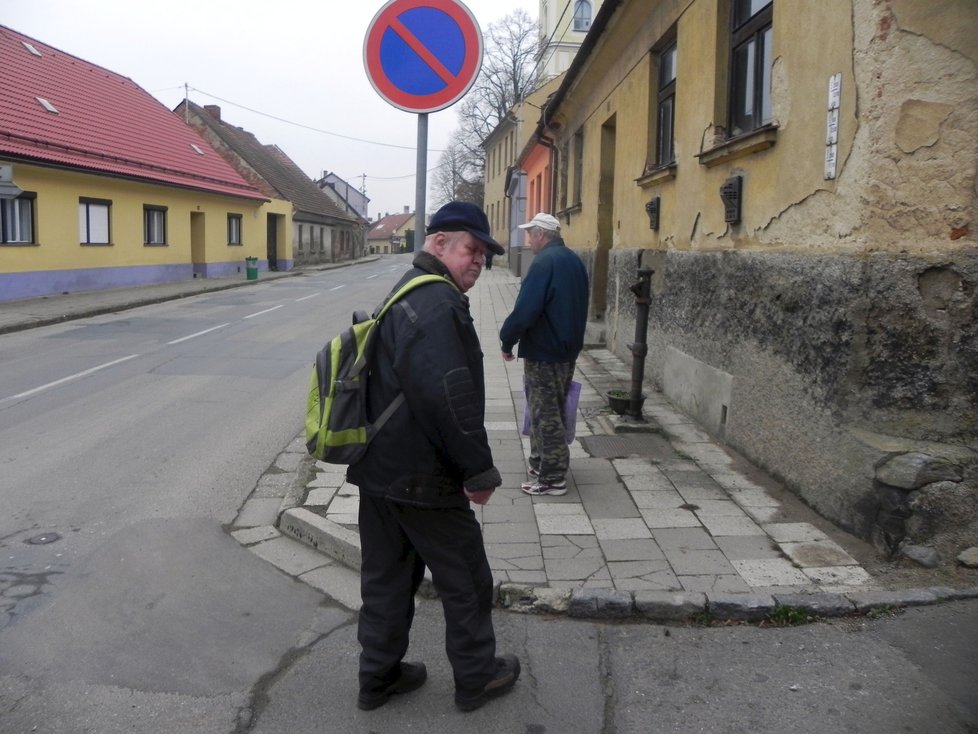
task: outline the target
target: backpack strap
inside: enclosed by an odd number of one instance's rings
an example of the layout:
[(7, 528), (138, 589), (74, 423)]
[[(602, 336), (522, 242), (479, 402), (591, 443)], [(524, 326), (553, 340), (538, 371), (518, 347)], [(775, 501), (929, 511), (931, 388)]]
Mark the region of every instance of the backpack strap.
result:
[[(417, 276), (408, 281), (398, 289), (391, 293), (375, 314), (374, 318), (379, 321), (384, 314), (401, 298), (413, 289), (429, 283), (440, 282), (448, 283), (457, 290), (457, 286), (448, 277), (432, 274)], [(372, 424), (373, 434), (377, 433), (405, 401), (404, 392), (399, 392), (392, 402)], [(366, 350), (364, 350), (364, 360), (366, 356)]]

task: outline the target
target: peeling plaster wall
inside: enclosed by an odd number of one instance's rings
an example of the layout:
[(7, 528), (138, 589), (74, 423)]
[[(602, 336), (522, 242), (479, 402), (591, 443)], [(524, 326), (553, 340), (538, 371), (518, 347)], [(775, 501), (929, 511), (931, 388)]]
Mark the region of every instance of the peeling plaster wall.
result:
[[(978, 304), (978, 232), (978, 18), (973, 0), (824, 0), (775, 0), (772, 93), (776, 128), (771, 145), (727, 155), (714, 133), (725, 112), (716, 73), (724, 69), (725, 0), (695, 0), (649, 5), (626, 0), (557, 112), (562, 128), (559, 145), (583, 127), (585, 146), (582, 206), (564, 216), (564, 236), (592, 266), (599, 241), (598, 208), (613, 206), (614, 231), (608, 271), (605, 328), (609, 347), (630, 362), (636, 309), (629, 289), (640, 261), (655, 268), (646, 376), (704, 426), (775, 475), (826, 516), (892, 552), (903, 542), (932, 544), (947, 555), (978, 540)], [(671, 175), (646, 175), (655, 69), (648, 52), (673, 25), (677, 30), (679, 55), (676, 118), (677, 165)], [(838, 168), (835, 180), (823, 179), (827, 78), (842, 73)], [(614, 115), (616, 130), (614, 196), (610, 202), (598, 197), (600, 126)], [(725, 224), (718, 188), (732, 174), (743, 176), (743, 218), (739, 224)], [(895, 482), (884, 467), (917, 455), (927, 457), (919, 479)], [(729, 377), (728, 397), (696, 382), (698, 374)], [(643, 206), (652, 195), (661, 198), (660, 228), (651, 231)], [(675, 364), (702, 365), (677, 374)], [(952, 467), (949, 480), (932, 465)], [(709, 402), (730, 399), (723, 412)]]

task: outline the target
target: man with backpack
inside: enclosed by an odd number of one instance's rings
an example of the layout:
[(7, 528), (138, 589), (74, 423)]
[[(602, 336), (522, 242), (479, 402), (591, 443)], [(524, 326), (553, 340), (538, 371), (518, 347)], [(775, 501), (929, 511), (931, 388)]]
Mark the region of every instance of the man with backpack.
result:
[(391, 695), (407, 693), (423, 685), (427, 674), (423, 663), (404, 662), (415, 608), (414, 598), (427, 565), (442, 601), (446, 626), (446, 651), (454, 672), (456, 707), (469, 712), (512, 688), (521, 671), (514, 655), (496, 656), (494, 631), (491, 617), (493, 582), (479, 524), (469, 503), (485, 504), (502, 481), (493, 461), (484, 424), (485, 400), (483, 356), (464, 293), (474, 285), (482, 271), (487, 253), (504, 254), (503, 248), (490, 236), (487, 215), (473, 203), (449, 202), (432, 216), (422, 250), (394, 290), (416, 277), (432, 273), (444, 277), (444, 282), (425, 283), (401, 296), (380, 320), (367, 378), (367, 420), (375, 420), (402, 394), (403, 400), (372, 438), (363, 457), (349, 466), (348, 480), (360, 487), (361, 583), (362, 604), (357, 633), (361, 645), (358, 706), (368, 711), (386, 703)]

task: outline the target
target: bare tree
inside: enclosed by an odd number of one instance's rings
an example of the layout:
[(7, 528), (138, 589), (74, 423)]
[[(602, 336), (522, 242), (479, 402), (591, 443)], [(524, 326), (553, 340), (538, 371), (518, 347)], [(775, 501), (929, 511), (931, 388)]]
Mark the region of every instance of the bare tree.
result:
[(456, 130), (452, 135), (447, 149), (442, 153), (437, 166), (432, 173), (431, 194), (433, 208), (437, 208), (452, 200), (468, 201), (481, 206), (483, 199), (482, 169), (474, 160), (461, 140), (461, 130)]
[(467, 195), (466, 200), (482, 205), (484, 154), (482, 143), (517, 102), (523, 99), (540, 83), (540, 73), (534, 62), (539, 45), (539, 27), (526, 11), (519, 9), (490, 25), (484, 35), (484, 55), (482, 68), (476, 82), (458, 105), (459, 128), (454, 132), (450, 148), (443, 155), (433, 176), (433, 199), (441, 199), (452, 190), (452, 197), (458, 197), (461, 191)]

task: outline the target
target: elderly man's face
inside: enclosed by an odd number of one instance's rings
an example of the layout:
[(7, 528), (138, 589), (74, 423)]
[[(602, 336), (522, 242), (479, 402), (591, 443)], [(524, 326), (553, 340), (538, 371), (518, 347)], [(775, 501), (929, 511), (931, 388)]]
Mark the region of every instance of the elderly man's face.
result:
[(543, 230), (538, 227), (532, 227), (527, 230), (526, 242), (533, 252), (536, 253), (546, 244), (547, 240), (543, 231)]
[(467, 232), (444, 232), (436, 233), (435, 254), (447, 267), (453, 279), (462, 291), (466, 292), (474, 286), (483, 269), (487, 253), (487, 247), (483, 242)]

